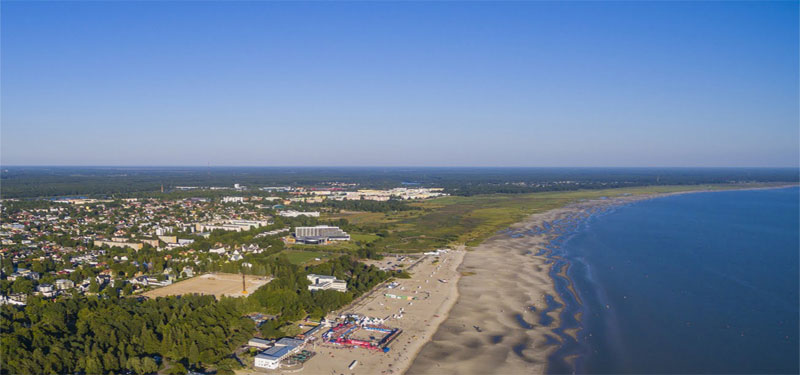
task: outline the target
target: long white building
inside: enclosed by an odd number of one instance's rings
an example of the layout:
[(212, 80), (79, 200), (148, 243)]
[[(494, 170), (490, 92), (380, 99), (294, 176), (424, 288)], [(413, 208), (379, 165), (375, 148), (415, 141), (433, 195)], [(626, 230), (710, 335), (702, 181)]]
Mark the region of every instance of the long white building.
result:
[(318, 217), (320, 216), (320, 212), (312, 211), (307, 212), (303, 212), (291, 210), (285, 210), (287, 211), (282, 211), (278, 214), (283, 217), (296, 217), (301, 216)]
[(318, 225), (319, 226), (307, 227), (295, 227), (295, 236), (299, 242), (307, 239), (318, 239), (323, 238), (327, 240), (340, 240), (345, 241), (350, 240), (350, 235), (336, 226)]

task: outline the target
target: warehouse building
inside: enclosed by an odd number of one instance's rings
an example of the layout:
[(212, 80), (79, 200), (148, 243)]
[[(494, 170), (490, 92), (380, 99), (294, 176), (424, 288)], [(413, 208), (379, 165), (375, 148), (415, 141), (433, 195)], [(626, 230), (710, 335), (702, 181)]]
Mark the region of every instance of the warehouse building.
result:
[(346, 241), (350, 240), (350, 235), (338, 227), (323, 225), (311, 227), (295, 227), (295, 237), (297, 242), (304, 243), (309, 243), (313, 244), (326, 243), (330, 241)]

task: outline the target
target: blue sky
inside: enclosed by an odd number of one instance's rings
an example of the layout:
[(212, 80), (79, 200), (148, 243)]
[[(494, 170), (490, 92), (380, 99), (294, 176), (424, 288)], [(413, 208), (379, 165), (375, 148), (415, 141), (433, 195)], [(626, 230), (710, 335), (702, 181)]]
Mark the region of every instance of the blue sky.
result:
[(798, 102), (798, 2), (449, 2), (313, 3), (263, 2), (7, 2), (2, 4), (1, 162), (5, 165), (133, 165), (498, 166), (798, 166)]

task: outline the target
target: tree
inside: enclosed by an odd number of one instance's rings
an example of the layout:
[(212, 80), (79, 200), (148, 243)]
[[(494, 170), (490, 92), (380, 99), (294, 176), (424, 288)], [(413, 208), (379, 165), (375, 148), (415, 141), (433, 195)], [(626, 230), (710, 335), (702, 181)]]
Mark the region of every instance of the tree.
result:
[(141, 361), (141, 368), (143, 372), (147, 374), (152, 373), (156, 373), (154, 372), (158, 371), (158, 366), (156, 362), (153, 358), (149, 357), (144, 357)]
[(95, 277), (90, 280), (90, 285), (88, 291), (91, 293), (98, 293), (100, 290), (100, 286)]
[(200, 362), (200, 355), (199, 350), (195, 342), (193, 341), (190, 346), (189, 349), (187, 358), (190, 363), (192, 364), (196, 364)]
[(22, 293), (29, 294), (34, 291), (34, 284), (32, 280), (25, 278), (17, 278), (14, 282), (12, 286), (12, 291), (16, 293)]
[(138, 374), (142, 374), (144, 373), (142, 368), (141, 361), (138, 357), (129, 357), (126, 363), (126, 368)]
[(172, 365), (167, 372), (167, 374), (172, 375), (184, 375), (188, 374), (186, 368), (180, 363), (176, 362), (172, 364)]

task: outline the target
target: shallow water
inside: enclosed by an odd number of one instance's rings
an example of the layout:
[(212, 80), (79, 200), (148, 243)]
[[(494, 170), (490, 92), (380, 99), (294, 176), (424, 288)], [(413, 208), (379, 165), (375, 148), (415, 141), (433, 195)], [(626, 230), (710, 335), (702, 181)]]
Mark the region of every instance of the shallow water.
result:
[[(642, 201), (606, 210), (597, 210), (588, 218), (577, 216), (544, 225), (543, 230), (562, 235), (549, 246), (554, 264), (551, 274), (564, 307), (561, 314), (562, 326), (554, 330), (564, 344), (550, 357), (548, 373), (798, 373), (798, 295), (798, 243), (800, 239), (798, 232), (798, 188), (687, 194)], [(564, 334), (564, 329), (579, 327), (578, 340)], [(569, 262), (568, 279), (557, 273)], [(579, 356), (574, 365), (563, 359), (573, 355)], [(582, 315), (580, 322), (574, 317), (579, 311)], [(568, 290), (571, 282), (577, 295)]]

